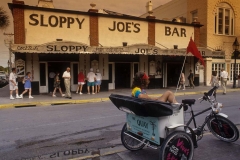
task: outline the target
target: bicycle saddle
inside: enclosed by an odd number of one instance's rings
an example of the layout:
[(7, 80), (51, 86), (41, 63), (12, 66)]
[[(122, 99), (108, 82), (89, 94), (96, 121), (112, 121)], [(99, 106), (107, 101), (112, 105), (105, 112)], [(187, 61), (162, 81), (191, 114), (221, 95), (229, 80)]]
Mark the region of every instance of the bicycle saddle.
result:
[(190, 106), (196, 103), (194, 102), (197, 100), (193, 99), (186, 99), (182, 100), (183, 105), (184, 104), (188, 104)]

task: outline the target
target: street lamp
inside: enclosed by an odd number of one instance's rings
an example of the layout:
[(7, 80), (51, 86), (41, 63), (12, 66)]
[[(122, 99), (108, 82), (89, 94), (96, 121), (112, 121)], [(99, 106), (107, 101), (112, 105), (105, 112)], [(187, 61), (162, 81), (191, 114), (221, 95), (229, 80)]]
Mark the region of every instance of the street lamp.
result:
[(232, 46), (234, 51), (233, 53), (234, 59), (234, 72), (233, 77), (234, 75), (233, 80), (233, 88), (236, 88), (236, 60), (239, 55), (240, 52), (238, 51), (239, 49), (239, 43), (237, 39), (237, 36)]

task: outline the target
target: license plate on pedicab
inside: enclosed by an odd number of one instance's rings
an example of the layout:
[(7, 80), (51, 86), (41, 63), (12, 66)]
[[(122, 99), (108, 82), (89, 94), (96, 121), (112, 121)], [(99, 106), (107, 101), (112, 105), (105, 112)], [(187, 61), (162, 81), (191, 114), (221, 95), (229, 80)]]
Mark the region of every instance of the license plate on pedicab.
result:
[(156, 144), (160, 145), (160, 141), (158, 129), (158, 118), (152, 117), (143, 117), (127, 113), (126, 118), (127, 116), (127, 129), (128, 131), (140, 136)]

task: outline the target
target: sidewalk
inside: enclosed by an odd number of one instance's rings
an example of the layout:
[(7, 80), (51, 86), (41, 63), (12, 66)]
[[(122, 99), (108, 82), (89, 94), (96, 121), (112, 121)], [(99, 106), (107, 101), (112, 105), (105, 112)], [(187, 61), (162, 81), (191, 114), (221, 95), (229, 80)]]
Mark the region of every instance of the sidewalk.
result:
[[(109, 95), (113, 93), (113, 94), (117, 94), (130, 95), (131, 93), (131, 89), (120, 89), (108, 91), (104, 91), (94, 95), (91, 94), (89, 95), (85, 93), (82, 95), (76, 94), (74, 91), (72, 94), (72, 99), (67, 99), (63, 97), (60, 97), (60, 94), (55, 94), (59, 97), (53, 97), (49, 94), (32, 95), (34, 96), (33, 100), (28, 98), (28, 93), (26, 93), (22, 99), (9, 100), (9, 87), (8, 85), (0, 89), (0, 109), (7, 108), (16, 108), (20, 107), (37, 106), (59, 105), (62, 104), (77, 104), (88, 103), (99, 102), (108, 101), (109, 99)], [(201, 94), (208, 91), (212, 87), (202, 86), (198, 86), (193, 89), (186, 87), (186, 90), (178, 90), (176, 94), (175, 95), (177, 96), (184, 95)], [(161, 94), (168, 90), (175, 92), (175, 88), (171, 87), (173, 88), (159, 89), (149, 89), (148, 88), (147, 93), (152, 96), (161, 96)], [(231, 85), (227, 85), (227, 92), (233, 92), (240, 91), (240, 88), (233, 89)], [(218, 91), (218, 93), (222, 93), (223, 92), (221, 86)], [(15, 94), (14, 92), (14, 96), (15, 98)]]

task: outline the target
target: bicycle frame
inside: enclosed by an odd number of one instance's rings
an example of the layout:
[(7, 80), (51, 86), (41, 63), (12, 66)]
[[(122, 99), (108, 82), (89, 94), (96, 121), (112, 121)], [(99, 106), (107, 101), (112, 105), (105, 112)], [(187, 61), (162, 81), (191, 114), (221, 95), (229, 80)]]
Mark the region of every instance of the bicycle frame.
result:
[[(210, 107), (202, 111), (195, 114), (194, 114), (192, 109), (190, 106), (191, 110), (191, 117), (187, 123), (186, 126), (190, 127), (189, 126), (192, 121), (194, 122), (194, 127), (197, 128), (195, 117), (197, 117), (197, 116), (202, 114), (210, 110), (212, 110), (212, 108)], [(204, 127), (208, 121), (210, 117), (211, 116), (207, 116), (205, 119), (205, 120), (201, 127), (201, 129), (202, 131)], [(213, 113), (212, 111), (211, 115)]]
[[(193, 110), (191, 106), (190, 105), (191, 111), (191, 117), (187, 123), (186, 126), (189, 127), (190, 123), (193, 121), (195, 129), (197, 129), (197, 127), (195, 117), (196, 117), (210, 110), (212, 110), (212, 107), (210, 107), (206, 109), (195, 114), (194, 115)], [(212, 111), (205, 119), (204, 123), (201, 125), (200, 130), (202, 132), (204, 127), (207, 123), (209, 119), (213, 116), (214, 116), (216, 120), (217, 118), (216, 113), (215, 113)], [(213, 100), (212, 102), (209, 98), (208, 102), (212, 105), (213, 104)], [(215, 100), (216, 100), (215, 98), (214, 102)]]

